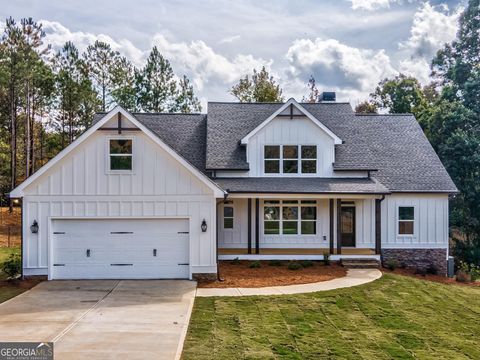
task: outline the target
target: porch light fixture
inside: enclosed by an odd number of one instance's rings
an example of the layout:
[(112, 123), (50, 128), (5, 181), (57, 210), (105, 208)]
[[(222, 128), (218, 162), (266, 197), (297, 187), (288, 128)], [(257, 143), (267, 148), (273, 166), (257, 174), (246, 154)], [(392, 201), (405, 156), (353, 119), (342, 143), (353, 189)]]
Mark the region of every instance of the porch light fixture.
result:
[(35, 234), (38, 233), (39, 227), (38, 223), (35, 219), (30, 227), (31, 232)]
[(207, 230), (207, 224), (205, 219), (204, 218), (201, 224), (201, 228), (202, 232), (206, 232)]

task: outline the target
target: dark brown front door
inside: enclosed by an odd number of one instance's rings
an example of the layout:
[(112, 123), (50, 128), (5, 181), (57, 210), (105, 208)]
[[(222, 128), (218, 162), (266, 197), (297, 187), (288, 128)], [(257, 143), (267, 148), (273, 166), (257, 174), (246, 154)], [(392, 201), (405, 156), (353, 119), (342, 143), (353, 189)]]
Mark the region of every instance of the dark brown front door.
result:
[(355, 247), (355, 206), (341, 206), (341, 243), (342, 247)]

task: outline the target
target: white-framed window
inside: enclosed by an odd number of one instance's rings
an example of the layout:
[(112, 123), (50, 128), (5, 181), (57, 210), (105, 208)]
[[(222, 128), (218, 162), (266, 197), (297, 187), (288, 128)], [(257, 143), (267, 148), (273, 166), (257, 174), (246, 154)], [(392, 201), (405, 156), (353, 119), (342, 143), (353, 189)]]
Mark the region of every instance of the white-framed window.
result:
[(414, 228), (415, 208), (412, 206), (398, 206), (398, 235), (414, 235)]
[(265, 200), (264, 205), (264, 235), (315, 235), (316, 233), (317, 207), (316, 200), (304, 200), (300, 201), (296, 200)]
[(264, 174), (315, 174), (317, 171), (317, 145), (264, 145)]
[(226, 229), (233, 229), (234, 227), (234, 209), (233, 204), (225, 204), (223, 210), (223, 228)]
[(108, 138), (108, 146), (109, 156), (108, 167), (109, 171), (116, 172), (131, 172), (133, 169), (133, 138)]

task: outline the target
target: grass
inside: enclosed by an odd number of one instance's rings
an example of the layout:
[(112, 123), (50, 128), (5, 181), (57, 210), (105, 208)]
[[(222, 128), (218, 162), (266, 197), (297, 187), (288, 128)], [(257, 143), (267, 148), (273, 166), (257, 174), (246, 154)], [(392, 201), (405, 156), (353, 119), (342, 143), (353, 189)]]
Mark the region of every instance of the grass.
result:
[[(10, 283), (6, 281), (6, 276), (0, 269), (0, 303), (1, 303), (15, 296), (16, 296), (25, 291), (29, 289), (27, 288), (29, 287), (21, 286), (17, 283)], [(20, 248), (18, 247), (12, 248), (0, 247), (0, 267), (3, 262), (13, 253), (20, 253)]]
[(480, 359), (480, 348), (478, 344), (480, 333), (480, 288), (441, 284), (399, 275), (386, 274), (380, 279), (367, 285), (310, 294), (263, 297), (236, 297), (196, 298), (193, 312), (183, 354), (183, 360), (220, 359)]

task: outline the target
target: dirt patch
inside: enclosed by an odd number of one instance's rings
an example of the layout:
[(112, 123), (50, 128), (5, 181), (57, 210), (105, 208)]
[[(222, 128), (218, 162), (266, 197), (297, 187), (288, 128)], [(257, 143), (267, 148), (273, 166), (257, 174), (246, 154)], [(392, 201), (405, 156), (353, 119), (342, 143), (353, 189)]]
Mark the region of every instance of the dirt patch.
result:
[(225, 281), (203, 282), (198, 283), (198, 287), (205, 288), (217, 288), (240, 287), (252, 288), (261, 287), (311, 283), (325, 281), (346, 276), (346, 269), (338, 264), (334, 263), (328, 266), (324, 265), (323, 262), (311, 262), (312, 266), (308, 267), (303, 267), (297, 270), (292, 270), (288, 269), (289, 261), (275, 262), (276, 266), (271, 266), (269, 261), (260, 261), (260, 268), (250, 268), (251, 261), (221, 261), (219, 265), (220, 275)]
[(0, 280), (0, 303), (4, 302), (30, 289), (40, 283), (44, 279), (36, 277), (38, 278), (25, 279), (23, 280), (8, 281), (6, 280)]
[(8, 207), (0, 207), (0, 247), (13, 247), (21, 245), (21, 208), (14, 208), (12, 213), (10, 213)]
[(480, 281), (470, 282), (459, 282), (454, 278), (450, 278), (445, 276), (428, 274), (424, 275), (415, 273), (415, 270), (411, 269), (401, 269), (389, 270), (385, 268), (381, 268), (382, 272), (412, 277), (420, 279), (446, 284), (460, 285), (467, 286), (480, 287)]

